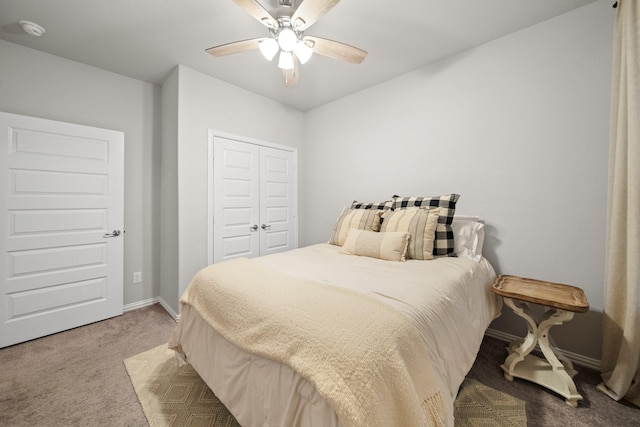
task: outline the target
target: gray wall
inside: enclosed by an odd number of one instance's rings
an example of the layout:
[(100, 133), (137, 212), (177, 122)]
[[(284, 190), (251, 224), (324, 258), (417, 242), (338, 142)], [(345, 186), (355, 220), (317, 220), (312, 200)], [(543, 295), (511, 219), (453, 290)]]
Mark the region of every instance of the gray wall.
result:
[(163, 83), (161, 99), (162, 107), (162, 128), (161, 167), (162, 173), (160, 178), (161, 192), (160, 210), (159, 214), (162, 232), (160, 236), (160, 291), (159, 296), (167, 309), (172, 311), (174, 318), (179, 312), (177, 300), (179, 297), (177, 284), (179, 271), (178, 264), (179, 230), (178, 226), (179, 212), (178, 205), (178, 119), (179, 95), (178, 66), (170, 74)]
[[(125, 135), (125, 169), (124, 256), (124, 304), (134, 304), (159, 295), (158, 277), (159, 259), (159, 183), (158, 179), (160, 160), (159, 144), (160, 138), (160, 88), (150, 84), (0, 40), (0, 110), (7, 112), (85, 125), (123, 131)], [(137, 271), (143, 272), (142, 284), (132, 284), (132, 273)]]
[[(484, 252), (499, 272), (576, 285), (585, 289), (593, 313), (582, 315), (556, 333), (560, 347), (598, 360), (600, 352), (600, 322), (603, 298), (608, 141), (613, 20), (615, 11), (609, 2), (601, 1), (491, 42), (308, 112), (306, 118), (301, 186), (303, 193), (301, 220), (301, 245), (327, 241), (333, 222), (343, 207), (355, 199), (380, 202), (395, 194), (406, 196), (424, 196), (454, 193), (461, 194), (456, 213), (480, 215), (488, 225)], [(494, 322), (493, 328), (513, 334), (525, 332), (523, 320), (506, 315)]]
[[(173, 281), (174, 274), (170, 276), (171, 283), (165, 283), (165, 277), (162, 278), (163, 299), (177, 312), (177, 302), (196, 272), (207, 265), (208, 153), (208, 130), (212, 129), (230, 134), (296, 147), (302, 144), (304, 116), (300, 111), (213, 78), (184, 66), (178, 66), (173, 72), (168, 82), (171, 86), (172, 97), (163, 99), (163, 112), (167, 107), (171, 112), (162, 118), (176, 124), (164, 124), (172, 129), (170, 135), (163, 135), (163, 154), (169, 152), (176, 158), (163, 159), (163, 163), (170, 163), (169, 172), (178, 176), (170, 182), (177, 182), (177, 194), (174, 188), (168, 189), (169, 209), (177, 209), (177, 240), (175, 246), (162, 249), (167, 251), (166, 262), (174, 263), (177, 258), (177, 283)], [(177, 206), (172, 204), (177, 195)], [(174, 88), (177, 78), (177, 94)], [(177, 128), (177, 140), (173, 137)]]

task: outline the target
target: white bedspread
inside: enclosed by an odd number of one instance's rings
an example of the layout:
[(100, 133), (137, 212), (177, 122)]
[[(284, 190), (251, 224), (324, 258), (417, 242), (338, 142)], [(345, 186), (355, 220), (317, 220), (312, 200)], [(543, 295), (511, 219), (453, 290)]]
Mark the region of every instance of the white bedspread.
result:
[(404, 262), (384, 261), (372, 258), (338, 254), (340, 247), (327, 244), (318, 244), (292, 251), (258, 258), (259, 262), (291, 275), (367, 293), (391, 305), (411, 318), (428, 345), (431, 359), (446, 381), (452, 398), (456, 396), (458, 389), (472, 365), (487, 327), (500, 312), (500, 301), (492, 292), (490, 286), (496, 275), (491, 265), (484, 258), (479, 262), (460, 257), (444, 257), (426, 261), (420, 260), (408, 260)]
[[(487, 260), (477, 262), (464, 258), (442, 258), (426, 261), (411, 260), (402, 263), (338, 254), (339, 246), (320, 244), (255, 259), (260, 263), (289, 275), (365, 293), (394, 307), (411, 319), (426, 343), (436, 376), (441, 388), (448, 389), (449, 395), (443, 397), (451, 411), (457, 390), (474, 361), (486, 328), (500, 310), (499, 301), (491, 292), (490, 285), (496, 275)], [(228, 343), (214, 331), (192, 309), (181, 312), (181, 322), (170, 344), (182, 347), (192, 365), (243, 425), (250, 426), (303, 425), (329, 426), (338, 424), (336, 417), (308, 383), (286, 366), (248, 354)]]

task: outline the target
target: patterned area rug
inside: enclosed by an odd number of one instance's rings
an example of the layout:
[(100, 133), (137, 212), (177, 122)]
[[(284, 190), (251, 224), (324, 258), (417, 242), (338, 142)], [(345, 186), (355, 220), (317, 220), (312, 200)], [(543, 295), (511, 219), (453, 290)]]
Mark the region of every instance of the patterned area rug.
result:
[(527, 425), (525, 402), (512, 396), (486, 386), (479, 382), (471, 379), (466, 379), (460, 389), (454, 405), (455, 427), (462, 427), (493, 426), (500, 427), (518, 427)]
[[(166, 344), (124, 360), (124, 363), (136, 393), (151, 427), (205, 426), (224, 427), (235, 427), (240, 425), (189, 365), (178, 367), (173, 351), (168, 349)], [(455, 403), (455, 427), (478, 426), (526, 426), (525, 402), (483, 385), (475, 380), (465, 380), (461, 388)]]

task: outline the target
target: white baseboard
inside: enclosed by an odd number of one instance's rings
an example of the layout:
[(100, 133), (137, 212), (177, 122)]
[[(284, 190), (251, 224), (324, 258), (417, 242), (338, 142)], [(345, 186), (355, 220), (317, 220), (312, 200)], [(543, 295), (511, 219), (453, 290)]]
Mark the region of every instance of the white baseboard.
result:
[(125, 312), (133, 310), (152, 305), (158, 302), (158, 298), (151, 298), (144, 300), (124, 305), (123, 308), (123, 312)]
[(167, 312), (176, 322), (180, 320), (180, 314), (175, 312), (171, 306), (161, 297), (158, 297), (157, 300), (160, 304)]
[(158, 303), (162, 306), (165, 311), (177, 322), (179, 320), (180, 316), (167, 304), (165, 300), (160, 297), (156, 297), (124, 305), (123, 308), (123, 312), (125, 312), (141, 308), (152, 305)]
[[(585, 367), (600, 371), (600, 360), (557, 348), (558, 347), (553, 347), (553, 349), (577, 365), (585, 366)], [(509, 343), (523, 338), (517, 336), (493, 329), (489, 328), (484, 335), (486, 335)], [(535, 349), (540, 350), (538, 345)]]

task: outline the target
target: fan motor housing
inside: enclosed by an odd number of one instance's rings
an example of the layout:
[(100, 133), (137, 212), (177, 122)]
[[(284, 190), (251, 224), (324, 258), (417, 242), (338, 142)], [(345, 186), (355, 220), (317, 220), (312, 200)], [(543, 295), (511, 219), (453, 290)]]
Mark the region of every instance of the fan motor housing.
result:
[(287, 18), (286, 21), (289, 22), (289, 18), (294, 14), (295, 10), (292, 6), (281, 5), (268, 12), (272, 15), (272, 16), (278, 20), (283, 20), (283, 18)]

